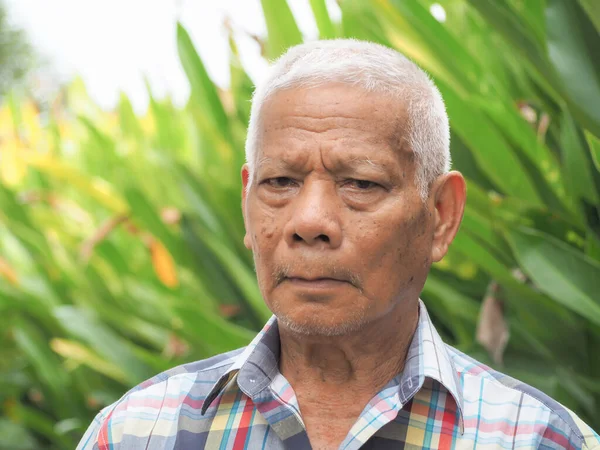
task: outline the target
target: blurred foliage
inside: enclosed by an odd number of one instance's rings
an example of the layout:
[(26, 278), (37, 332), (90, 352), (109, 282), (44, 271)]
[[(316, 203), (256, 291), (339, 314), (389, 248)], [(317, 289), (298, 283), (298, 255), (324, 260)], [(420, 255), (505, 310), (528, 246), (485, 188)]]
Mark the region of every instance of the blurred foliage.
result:
[[(240, 170), (253, 84), (239, 62), (235, 41), (231, 38), (231, 90), (221, 91), (213, 84), (185, 29), (177, 26), (178, 51), (192, 90), (186, 108), (176, 109), (168, 99), (151, 98), (148, 113), (138, 118), (124, 95), (115, 112), (102, 112), (88, 99), (80, 82), (74, 82), (44, 115), (29, 100), (11, 98), (0, 110), (0, 449), (73, 448), (95, 413), (135, 384), (166, 368), (245, 345), (269, 316), (258, 291), (250, 253), (243, 247)], [(446, 342), (544, 391), (571, 408), (597, 429), (600, 425), (600, 139), (600, 12), (592, 0), (439, 0), (447, 16), (441, 23), (430, 14), (431, 1), (343, 0), (341, 23), (332, 22), (323, 0), (309, 0), (321, 37), (359, 37), (392, 46), (407, 54), (432, 75), (444, 95), (451, 120), (454, 165), (468, 177), (469, 199), (462, 228), (447, 257), (433, 268), (422, 295)], [(268, 31), (264, 56), (275, 57), (302, 37), (285, 0), (262, 0)], [(505, 349), (490, 324), (505, 322), (510, 335)]]
[(7, 92), (16, 85), (22, 82), (27, 74), (32, 69), (34, 62), (34, 53), (24, 32), (10, 22), (4, 2), (0, 0), (0, 101)]

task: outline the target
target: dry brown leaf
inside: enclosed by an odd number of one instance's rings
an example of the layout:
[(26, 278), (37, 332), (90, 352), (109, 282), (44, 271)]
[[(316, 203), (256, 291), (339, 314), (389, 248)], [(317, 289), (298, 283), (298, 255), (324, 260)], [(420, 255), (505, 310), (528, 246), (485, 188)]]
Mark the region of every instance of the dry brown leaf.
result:
[(177, 208), (173, 207), (166, 207), (161, 210), (161, 217), (164, 223), (169, 225), (176, 224), (180, 221), (181, 217), (181, 212)]
[(225, 304), (221, 304), (218, 308), (222, 316), (226, 318), (230, 318), (235, 316), (241, 312), (241, 310), (240, 306), (236, 305)]
[(189, 345), (183, 340), (174, 334), (171, 334), (162, 354), (168, 358), (179, 357), (184, 356), (189, 350)]
[(118, 215), (107, 220), (100, 226), (92, 236), (83, 243), (80, 249), (80, 259), (85, 265), (89, 260), (95, 247), (101, 242), (118, 226), (122, 223), (127, 221), (128, 217), (125, 215)]
[(509, 330), (505, 319), (503, 302), (497, 296), (498, 290), (498, 286), (494, 283), (483, 301), (480, 311), (476, 334), (477, 341), (487, 350), (495, 364), (502, 364), (503, 354), (509, 339)]

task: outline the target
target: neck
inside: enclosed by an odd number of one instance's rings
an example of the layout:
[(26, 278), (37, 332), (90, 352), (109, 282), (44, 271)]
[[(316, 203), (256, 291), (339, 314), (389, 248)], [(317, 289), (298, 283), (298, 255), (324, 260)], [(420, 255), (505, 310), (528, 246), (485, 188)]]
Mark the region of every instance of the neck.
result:
[(394, 377), (403, 370), (407, 352), (418, 322), (418, 300), (400, 306), (390, 313), (370, 323), (355, 333), (340, 336), (300, 335), (280, 326), (281, 353), (280, 358), (280, 370), (296, 391), (303, 388), (317, 389), (332, 393), (341, 390), (352, 389), (373, 396)]

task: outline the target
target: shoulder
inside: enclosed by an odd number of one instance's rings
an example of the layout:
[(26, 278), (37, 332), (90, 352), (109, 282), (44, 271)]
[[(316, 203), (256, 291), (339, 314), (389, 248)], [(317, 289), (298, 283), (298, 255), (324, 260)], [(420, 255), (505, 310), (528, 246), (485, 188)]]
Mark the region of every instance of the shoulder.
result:
[(465, 426), (471, 420), (475, 420), (480, 429), (484, 423), (488, 428), (510, 435), (517, 442), (521, 435), (523, 440), (536, 440), (540, 448), (559, 449), (600, 449), (600, 437), (572, 411), (541, 391), (527, 384), (491, 368), (450, 346), (446, 345), (447, 351), (455, 366), (461, 380), (464, 402)]
[(194, 379), (197, 383), (200, 390), (204, 388), (209, 392), (212, 386), (210, 382), (216, 382), (228, 369), (234, 362), (239, 354), (243, 352), (245, 347), (205, 359), (180, 365), (159, 374), (139, 384), (126, 393), (125, 396), (130, 394), (141, 393), (152, 389), (152, 386), (158, 385), (166, 382), (185, 383), (185, 380)]
[(166, 411), (171, 419), (177, 421), (172, 412), (186, 410), (186, 415), (195, 419), (201, 420), (200, 411), (204, 401), (214, 385), (231, 366), (244, 348), (241, 348), (203, 360), (181, 365), (159, 374), (137, 385), (122, 396), (119, 400), (100, 411), (82, 438), (77, 450), (113, 449), (115, 444), (128, 445), (127, 439), (132, 439), (131, 432), (136, 436), (144, 435), (144, 430), (149, 430), (160, 420), (164, 420)]

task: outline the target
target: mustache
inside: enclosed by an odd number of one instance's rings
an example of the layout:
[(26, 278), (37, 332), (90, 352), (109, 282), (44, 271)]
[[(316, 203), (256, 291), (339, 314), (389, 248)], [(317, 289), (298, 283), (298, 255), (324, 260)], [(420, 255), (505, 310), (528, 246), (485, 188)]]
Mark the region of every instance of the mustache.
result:
[(363, 284), (361, 278), (351, 270), (341, 266), (330, 264), (316, 265), (318, 264), (307, 262), (297, 261), (292, 264), (277, 264), (273, 272), (273, 277), (276, 287), (287, 278), (297, 277), (308, 278), (330, 278), (345, 281), (362, 291)]

